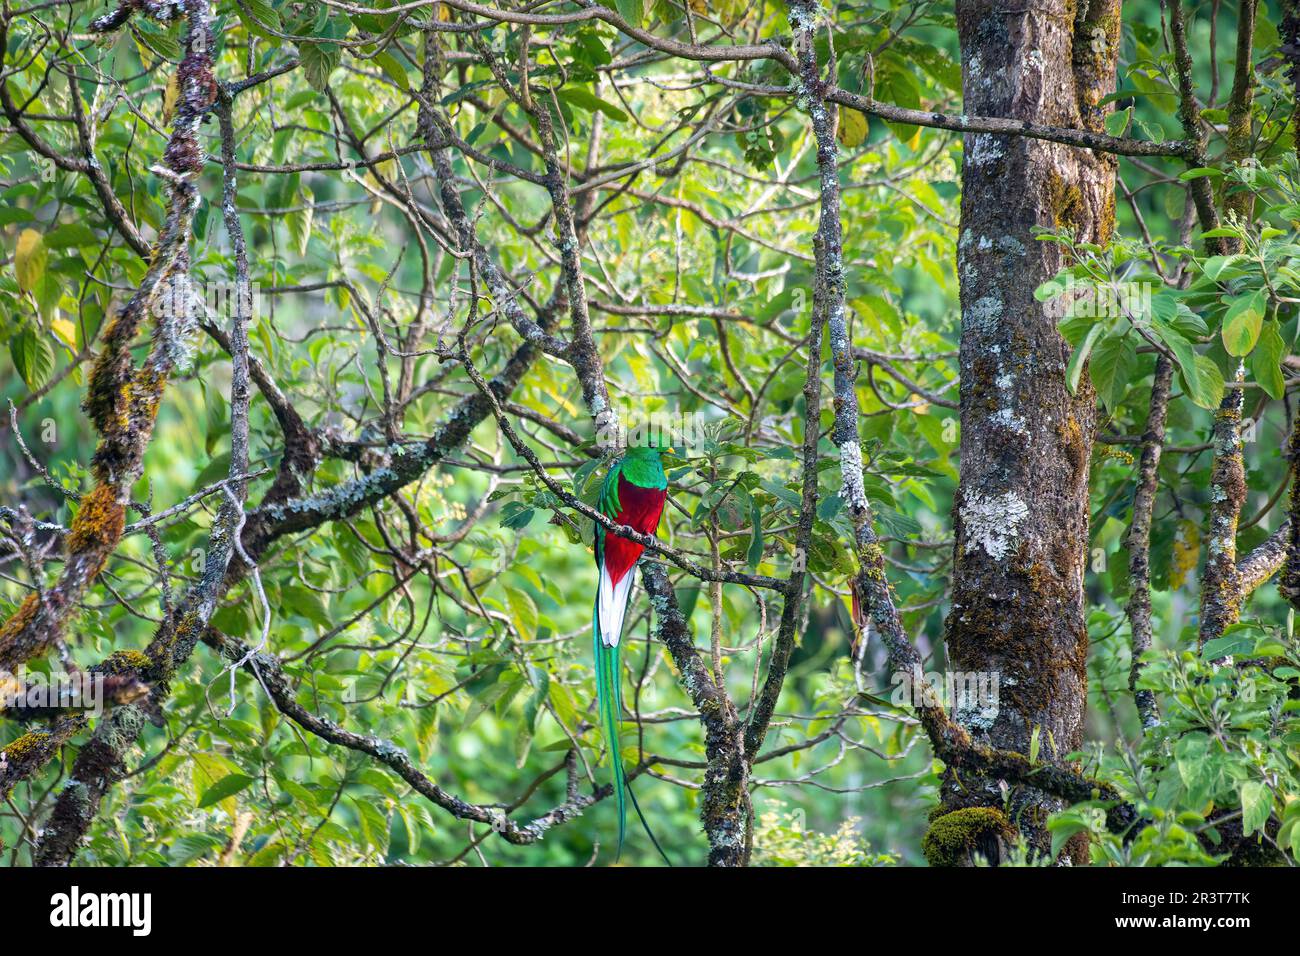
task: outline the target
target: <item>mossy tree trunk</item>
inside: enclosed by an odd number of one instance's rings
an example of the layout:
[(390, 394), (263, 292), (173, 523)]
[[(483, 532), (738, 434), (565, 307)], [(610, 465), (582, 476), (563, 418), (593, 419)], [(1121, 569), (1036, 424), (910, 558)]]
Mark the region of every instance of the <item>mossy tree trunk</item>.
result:
[[(954, 671), (997, 673), (998, 702), (954, 701), (956, 716), (978, 742), (1026, 754), (1037, 728), (1041, 759), (1058, 763), (1081, 745), (1086, 696), (1087, 637), (1084, 614), (1084, 577), (1088, 546), (1088, 475), (1095, 420), (1093, 393), (1084, 374), (1075, 395), (1066, 385), (1070, 348), (1059, 333), (1060, 303), (1038, 303), (1033, 291), (1065, 264), (1061, 245), (1035, 239), (1036, 228), (1068, 228), (1084, 241), (1105, 242), (1114, 227), (1114, 157), (1034, 139), (967, 134), (965, 148), (958, 265), (961, 291), (961, 472), (955, 511), (954, 607), (946, 625), (949, 665)], [(1034, 0), (1014, 8), (989, 0), (957, 0), (965, 108), (966, 113), (1100, 130), (1105, 110), (1098, 102), (1114, 88), (1120, 10), (1118, 0)], [(1044, 851), (1051, 844), (1042, 824), (1058, 802), (1030, 789), (949, 774), (944, 791), (946, 807), (1002, 806), (1033, 847)]]

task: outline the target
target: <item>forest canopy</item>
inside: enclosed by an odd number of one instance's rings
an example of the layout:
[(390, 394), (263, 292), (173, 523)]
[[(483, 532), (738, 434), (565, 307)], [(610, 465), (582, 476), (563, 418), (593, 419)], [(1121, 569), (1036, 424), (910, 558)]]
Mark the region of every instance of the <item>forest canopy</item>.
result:
[[(1271, 864), (1300, 862), (1299, 528), (1294, 393), (1300, 381), (1300, 179), (1294, 118), (1300, 74), (1300, 13), (1293, 4), (1098, 0), (813, 2), (350, 0), (11, 0), (0, 14), (0, 385), (7, 400), (0, 431), (0, 837), (10, 865), (652, 865), (667, 860), (688, 865)], [(620, 641), (602, 643), (600, 592), (614, 556), (632, 555)], [(632, 502), (654, 492), (663, 513), (641, 528)], [(619, 813), (628, 787), (637, 799), (621, 842)]]

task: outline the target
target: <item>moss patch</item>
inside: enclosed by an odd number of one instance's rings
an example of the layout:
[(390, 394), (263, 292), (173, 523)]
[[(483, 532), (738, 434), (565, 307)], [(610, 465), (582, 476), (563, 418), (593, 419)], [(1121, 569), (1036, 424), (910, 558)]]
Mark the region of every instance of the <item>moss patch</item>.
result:
[(148, 655), (134, 650), (117, 650), (97, 668), (100, 673), (107, 675), (116, 675), (136, 673), (142, 672), (151, 666), (152, 662)]
[(28, 595), (4, 624), (0, 626), (0, 644), (7, 644), (27, 627), (36, 615), (38, 609), (39, 601), (37, 594), (33, 591)]
[(67, 550), (69, 555), (81, 553), (94, 548), (112, 549), (120, 539), (125, 526), (125, 507), (116, 500), (115, 490), (109, 485), (101, 484), (83, 498), (67, 540)]
[(1052, 174), (1048, 180), (1047, 185), (1049, 208), (1054, 226), (1077, 230), (1083, 222), (1083, 214), (1084, 210), (1082, 194), (1077, 185), (1067, 183), (1058, 175)]
[(31, 732), (19, 737), (4, 747), (3, 751), (8, 762), (13, 763), (18, 763), (45, 744), (52, 736), (47, 732)]
[(956, 810), (933, 817), (922, 843), (924, 855), (931, 866), (946, 867), (966, 865), (975, 851), (980, 853), (996, 864), (1001, 855), (1000, 844), (1015, 839), (1016, 831), (1004, 813), (996, 808), (975, 807)]

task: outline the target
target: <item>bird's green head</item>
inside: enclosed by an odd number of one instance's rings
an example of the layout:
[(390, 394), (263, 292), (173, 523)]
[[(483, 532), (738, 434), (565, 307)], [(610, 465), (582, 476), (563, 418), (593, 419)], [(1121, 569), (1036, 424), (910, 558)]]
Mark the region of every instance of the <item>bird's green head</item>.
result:
[(640, 445), (627, 448), (622, 460), (623, 474), (633, 483), (643, 487), (664, 488), (667, 484), (661, 456), (665, 450), (653, 445)]
[(673, 449), (669, 447), (661, 447), (652, 441), (643, 444), (627, 448), (625, 455), (628, 458), (633, 458), (643, 460), (659, 460), (664, 452), (672, 453)]

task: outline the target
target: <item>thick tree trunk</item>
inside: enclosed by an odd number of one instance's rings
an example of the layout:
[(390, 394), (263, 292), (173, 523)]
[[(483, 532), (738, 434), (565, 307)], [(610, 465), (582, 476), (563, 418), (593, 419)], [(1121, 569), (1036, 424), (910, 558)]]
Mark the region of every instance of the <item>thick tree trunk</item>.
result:
[[(1057, 330), (1060, 306), (1036, 301), (1033, 291), (1064, 264), (1060, 246), (1034, 239), (1035, 227), (1066, 227), (1085, 240), (1104, 243), (1113, 231), (1115, 160), (1089, 151), (1025, 138), (966, 135), (958, 264), (961, 290), (961, 475), (955, 507), (954, 605), (946, 627), (949, 666), (960, 672), (997, 672), (998, 703), (956, 700), (956, 716), (978, 742), (1025, 753), (1037, 728), (1042, 760), (1057, 762), (1082, 744), (1088, 642), (1084, 617), (1084, 573), (1088, 547), (1088, 474), (1095, 419), (1093, 394), (1085, 375), (1075, 396), (1065, 382), (1070, 349)], [(1100, 98), (1113, 89), (1119, 32), (1119, 0), (1034, 0), (1012, 7), (990, 0), (957, 0), (966, 113), (1101, 130)], [(1050, 846), (1043, 824), (1059, 803), (1031, 790), (1011, 789), (1011, 818), (1037, 850)], [(996, 779), (973, 780), (950, 775), (944, 788), (947, 808), (1005, 805), (1004, 789)]]

